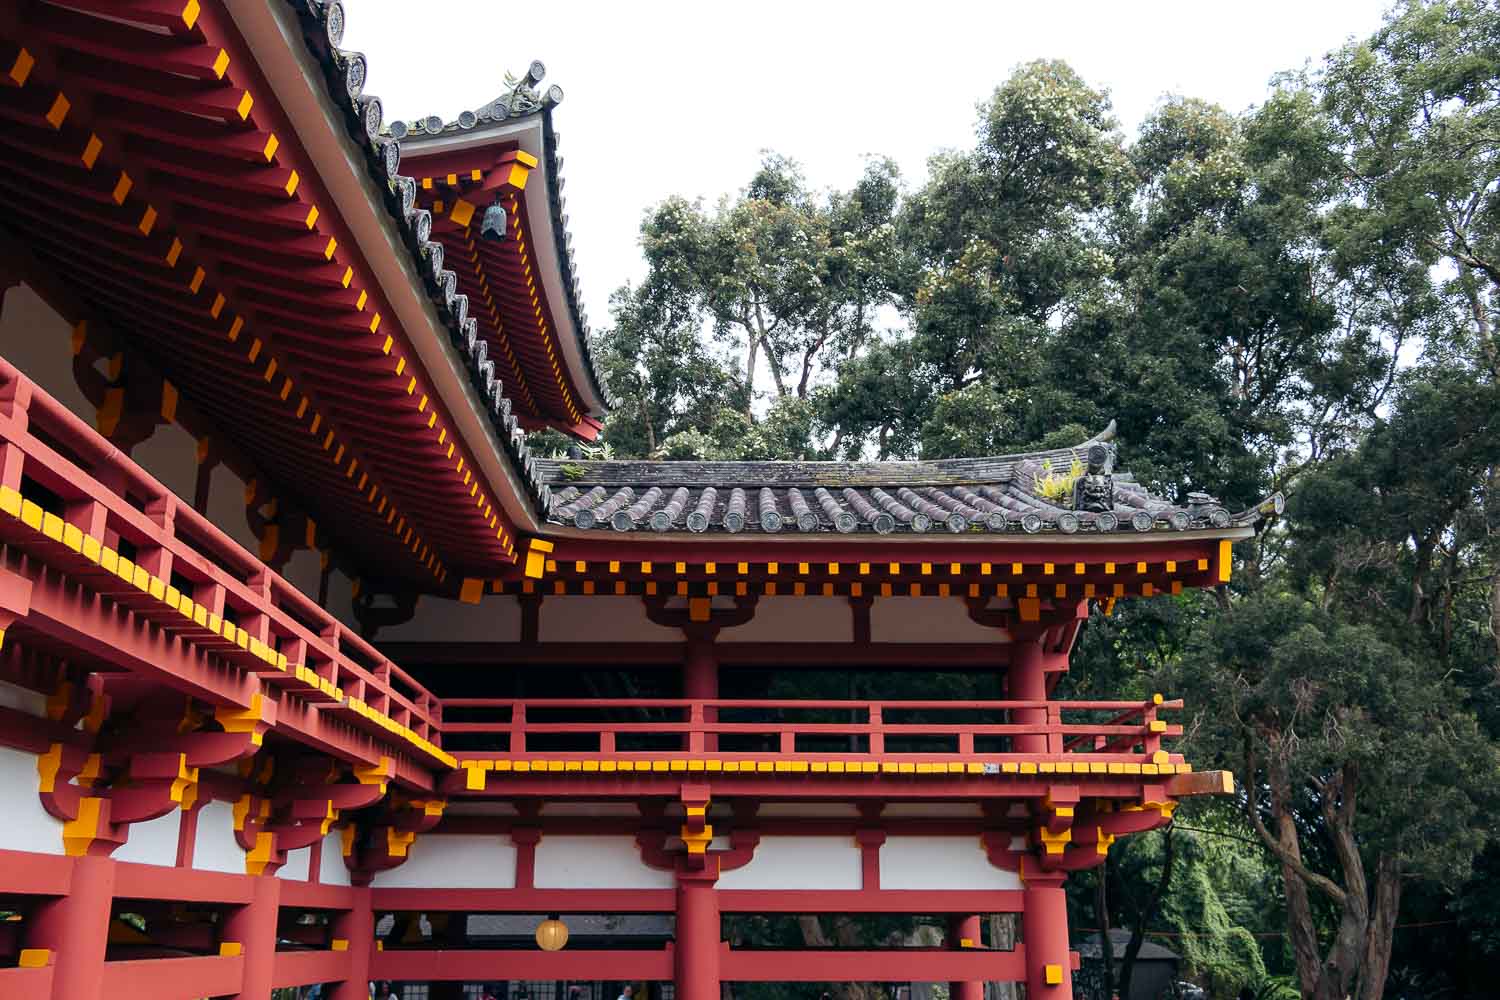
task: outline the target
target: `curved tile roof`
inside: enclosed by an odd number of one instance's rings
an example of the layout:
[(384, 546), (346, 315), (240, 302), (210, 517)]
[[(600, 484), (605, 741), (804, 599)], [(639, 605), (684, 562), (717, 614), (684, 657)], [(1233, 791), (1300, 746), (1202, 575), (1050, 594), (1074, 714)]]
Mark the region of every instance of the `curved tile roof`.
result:
[(530, 492), (533, 505), (542, 511), (548, 507), (549, 489), (539, 475), (525, 437), (495, 376), (494, 365), (477, 347), (479, 341), (477, 321), (469, 315), (468, 297), (457, 292), (457, 275), (443, 266), (443, 246), (432, 238), (432, 214), (416, 205), (417, 180), (400, 173), (401, 149), (399, 141), (383, 133), (383, 108), (379, 98), (364, 93), (367, 65), (364, 55), (340, 48), (344, 27), (344, 6), (337, 0), (285, 0), (298, 15), (305, 44), (323, 69), (329, 97), (344, 111), (347, 131), (364, 152), (367, 171), (385, 194), (385, 205), (420, 273), (428, 296), (432, 301), (467, 374), (483, 401), (499, 442)]
[(587, 315), (581, 304), (582, 297), (572, 237), (567, 228), (566, 199), (563, 194), (562, 159), (558, 152), (560, 137), (554, 127), (552, 111), (564, 99), (562, 88), (554, 84), (542, 91), (538, 89), (545, 75), (545, 65), (535, 59), (521, 78), (507, 81), (509, 85), (505, 91), (476, 110), (461, 112), (455, 120), (447, 121), (435, 115), (409, 122), (393, 121), (384, 130), (383, 135), (406, 144), (414, 153), (426, 142), (436, 138), (457, 135), (509, 120), (539, 118), (543, 133), (543, 149), (550, 219), (568, 312), (590, 389), (608, 407), (612, 404), (595, 368), (592, 355), (592, 338)]
[(1044, 496), (1037, 483), (1074, 474), (1086, 460), (1089, 447), (1110, 440), (1114, 424), (1103, 433), (1074, 447), (983, 458), (903, 462), (694, 462), (538, 460), (538, 470), (551, 489), (547, 518), (550, 523), (582, 529), (619, 532), (723, 532), (872, 534), (1135, 533), (1227, 528), (1250, 524), (1283, 508), (1279, 492), (1249, 510), (1233, 514), (1206, 494), (1192, 493), (1180, 504), (1150, 493), (1128, 473), (1113, 472), (1114, 509), (1098, 512), (1073, 510), (1066, 496)]

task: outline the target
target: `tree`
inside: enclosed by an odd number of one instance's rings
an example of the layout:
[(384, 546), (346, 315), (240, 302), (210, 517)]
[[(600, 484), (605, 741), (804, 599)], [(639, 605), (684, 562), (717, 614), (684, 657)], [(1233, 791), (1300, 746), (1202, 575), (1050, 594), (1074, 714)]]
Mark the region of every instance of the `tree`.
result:
[(807, 398), (829, 356), (854, 356), (874, 330), (877, 314), (890, 300), (898, 259), (891, 221), (898, 197), (899, 174), (891, 160), (873, 160), (852, 190), (820, 196), (809, 190), (796, 162), (768, 153), (751, 181), (735, 200), (723, 199), (712, 213), (681, 198), (671, 198), (650, 212), (640, 231), (652, 286), (681, 306), (684, 321), (710, 324), (719, 340), (744, 352), (742, 411), (750, 416), (758, 372), (763, 362), (777, 397)]
[[(1374, 626), (1341, 621), (1296, 594), (1267, 590), (1240, 600), (1202, 635), (1181, 681), (1200, 706), (1201, 744), (1213, 746), (1219, 760), (1233, 764), (1243, 784), (1246, 817), (1282, 868), (1293, 948), (1305, 997), (1336, 1000), (1352, 995), (1371, 1000), (1382, 996), (1404, 878), (1417, 877), (1457, 883), (1487, 836), (1484, 801), (1495, 770), (1495, 751), (1456, 691), (1430, 663), (1382, 637)], [(1335, 907), (1338, 923), (1327, 949), (1320, 947), (1311, 894), (1319, 894)]]

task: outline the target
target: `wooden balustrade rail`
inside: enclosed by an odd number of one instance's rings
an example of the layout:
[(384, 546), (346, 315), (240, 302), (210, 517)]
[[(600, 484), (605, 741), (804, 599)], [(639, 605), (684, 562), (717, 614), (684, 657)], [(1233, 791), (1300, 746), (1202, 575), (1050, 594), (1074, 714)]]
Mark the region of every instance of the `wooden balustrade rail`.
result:
[[(429, 691), (144, 470), (90, 426), (4, 360), (0, 358), (0, 495), (18, 511), (1, 520), (4, 541), (35, 541), (21, 514), (40, 520), (37, 529), (58, 534), (52, 551), (100, 592), (206, 646), (238, 666), (367, 730), (411, 734), (436, 750), (437, 700)], [(171, 618), (180, 605), (202, 616), (184, 621)]]
[[(579, 737), (578, 743), (594, 739), (595, 746), (541, 752), (637, 755), (647, 751), (622, 749), (620, 737), (674, 737), (692, 752), (723, 745), (723, 737), (774, 740), (777, 755), (828, 750), (799, 750), (798, 739), (863, 738), (865, 745), (854, 753), (889, 753), (892, 742), (940, 741), (954, 748), (945, 752), (974, 755), (976, 737), (1044, 736), (1047, 754), (1079, 753), (1120, 756), (1135, 760), (1158, 752), (1162, 736), (1180, 736), (1182, 728), (1158, 720), (1159, 710), (1181, 710), (1182, 701), (914, 701), (675, 699), (501, 699), (457, 698), (443, 700), (446, 715), (439, 728), (445, 734), (505, 736), (507, 745), (483, 747), (518, 755), (535, 752), (536, 737)], [(798, 721), (790, 716), (809, 713), (849, 713), (848, 721)], [(950, 717), (950, 721), (893, 721), (905, 713)], [(1104, 720), (1064, 721), (1064, 716), (1085, 713), (1112, 713)], [(769, 719), (741, 718), (752, 713), (776, 716)], [(929, 748), (912, 752), (944, 754)], [(495, 718), (465, 718), (492, 713)]]

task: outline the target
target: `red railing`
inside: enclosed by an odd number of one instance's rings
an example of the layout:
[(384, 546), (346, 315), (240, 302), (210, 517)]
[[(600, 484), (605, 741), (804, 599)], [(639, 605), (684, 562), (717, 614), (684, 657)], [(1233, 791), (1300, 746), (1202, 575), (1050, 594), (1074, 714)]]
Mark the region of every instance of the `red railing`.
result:
[(449, 699), (443, 699), (444, 719), (439, 725), (450, 750), (469, 757), (502, 752), (512, 757), (581, 755), (634, 758), (646, 754), (714, 751), (749, 756), (888, 756), (898, 754), (939, 758), (947, 756), (1034, 759), (1040, 755), (1106, 763), (1138, 762), (1160, 750), (1161, 737), (1180, 735), (1181, 729), (1156, 718), (1160, 709), (1181, 709), (1182, 701), (860, 701), (628, 699)]
[[(0, 485), (15, 491), (63, 523), (67, 534), (49, 549), (95, 589), (167, 627), (177, 629), (243, 668), (263, 674), (268, 682), (377, 733), (388, 728), (379, 719), (351, 704), (352, 699), (425, 740), (436, 742), (437, 700), (429, 691), (136, 464), (89, 425), (0, 358)], [(205, 609), (205, 623), (180, 619), (158, 598), (99, 566), (97, 560), (100, 546), (112, 550)], [(268, 666), (265, 657), (227, 637), (221, 623), (227, 620), (285, 659), (285, 667), (305, 666), (305, 672)], [(10, 517), (0, 518), (5, 542), (48, 542)], [(93, 558), (66, 543), (90, 538)]]
[[(377, 734), (390, 728), (372, 713), (407, 729), (443, 756), (443, 749), (469, 755), (620, 757), (712, 752), (749, 758), (904, 757), (1035, 760), (1039, 756), (1103, 764), (1148, 761), (1165, 737), (1182, 731), (1157, 719), (1158, 710), (1181, 708), (1180, 701), (853, 701), (610, 699), (439, 699), (137, 465), (81, 419), (0, 358), (0, 484), (45, 509), (50, 524), (71, 533), (52, 540), (11, 517), (0, 517), (0, 540), (30, 545), (102, 594), (194, 640), (273, 685)], [(98, 564), (99, 547), (123, 554), (157, 581), (167, 582), (213, 616), (206, 622), (182, 618), (137, 580), (132, 585)], [(285, 659), (278, 668), (212, 626), (213, 620), (230, 622)], [(93, 562), (77, 543), (81, 537), (95, 542)]]

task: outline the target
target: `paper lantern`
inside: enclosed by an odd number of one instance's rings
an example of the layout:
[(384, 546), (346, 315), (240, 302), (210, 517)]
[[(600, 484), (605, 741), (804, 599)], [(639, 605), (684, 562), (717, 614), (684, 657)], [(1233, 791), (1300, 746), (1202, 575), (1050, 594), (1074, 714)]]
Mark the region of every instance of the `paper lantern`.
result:
[(569, 934), (567, 926), (559, 919), (558, 915), (552, 914), (539, 925), (534, 936), (539, 947), (546, 951), (557, 951), (562, 949), (566, 944)]

